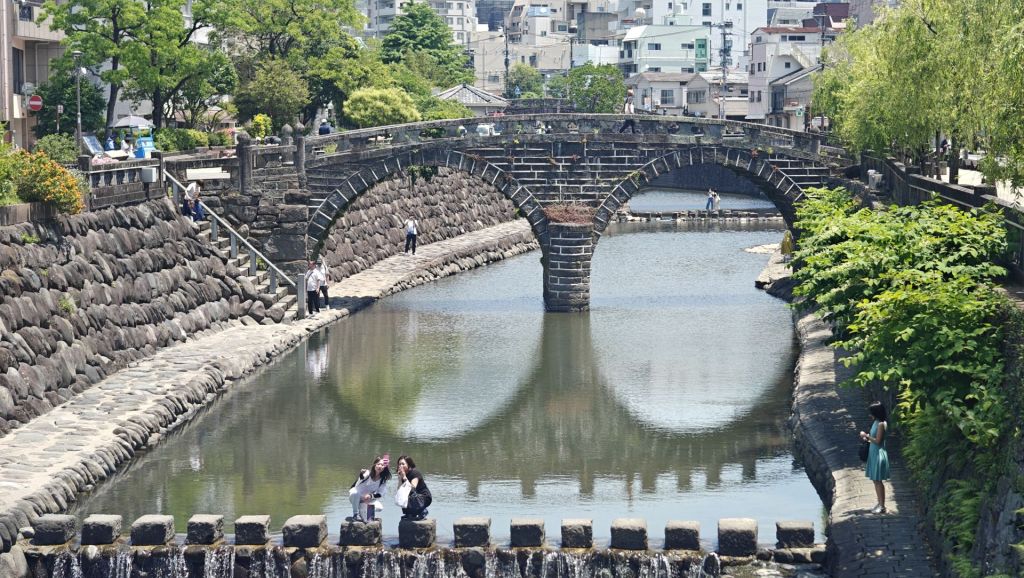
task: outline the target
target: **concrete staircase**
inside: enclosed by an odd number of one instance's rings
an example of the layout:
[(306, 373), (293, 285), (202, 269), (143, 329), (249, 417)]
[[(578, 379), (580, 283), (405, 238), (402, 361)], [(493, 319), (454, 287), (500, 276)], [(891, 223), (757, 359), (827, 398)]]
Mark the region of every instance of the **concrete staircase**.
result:
[(257, 256), (255, 274), (252, 273), (251, 261), (253, 257), (243, 243), (237, 243), (233, 257), (231, 245), (230, 234), (226, 231), (221, 230), (216, 240), (212, 239), (212, 231), (211, 222), (207, 220), (195, 224), (199, 231), (196, 237), (213, 248), (220, 254), (226, 265), (235, 265), (241, 272), (240, 279), (244, 279), (251, 283), (268, 309), (272, 306), (280, 306), (286, 313), (286, 319), (294, 316), (287, 313), (296, 306), (296, 295), (290, 292), (286, 281), (279, 279), (276, 288), (272, 291), (269, 271), (267, 266)]
[(830, 173), (829, 168), (809, 161), (786, 158), (770, 157), (769, 162), (794, 182), (802, 190), (812, 187), (821, 187), (825, 185)]

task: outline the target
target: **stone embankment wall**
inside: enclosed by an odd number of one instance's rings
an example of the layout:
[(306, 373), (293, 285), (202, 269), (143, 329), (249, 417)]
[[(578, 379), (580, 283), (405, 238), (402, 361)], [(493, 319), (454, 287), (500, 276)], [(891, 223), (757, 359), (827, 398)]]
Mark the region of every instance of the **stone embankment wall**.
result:
[(169, 200), (159, 200), (136, 206), (63, 217), (48, 223), (25, 223), (0, 229), (0, 436), (53, 408), (131, 362), (246, 312), (245, 304), (259, 298), (251, 284), (235, 280), (241, 277), (236, 267), (228, 266), (210, 247), (198, 239), (191, 223), (179, 217)]
[(331, 270), (334, 279), (341, 279), (357, 273), (384, 259), (403, 252), (405, 240), (404, 221), (410, 217), (417, 219), (419, 226), (418, 244), (422, 245), (454, 237), (515, 219), (516, 207), (496, 189), (476, 176), (442, 167), (433, 177), (400, 177), (382, 182), (372, 187), (351, 203), (335, 223), (319, 252)]
[[(224, 578), (240, 576), (394, 577), (410, 575), (438, 578), (457, 576), (540, 577), (570, 569), (569, 575), (621, 577), (651, 575), (681, 576), (696, 575), (719, 576), (723, 565), (749, 564), (756, 560), (815, 565), (825, 562), (825, 547), (815, 544), (812, 521), (777, 523), (774, 548), (759, 548), (756, 519), (721, 519), (717, 527), (718, 552), (708, 553), (701, 548), (699, 523), (674, 521), (667, 523), (663, 551), (651, 549), (645, 519), (619, 519), (612, 522), (609, 549), (595, 549), (591, 519), (563, 519), (559, 551), (547, 545), (544, 520), (520, 517), (511, 521), (508, 547), (494, 545), (489, 517), (460, 518), (453, 525), (454, 540), (449, 547), (436, 548), (436, 520), (400, 521), (398, 549), (382, 548), (381, 522), (341, 522), (339, 537), (329, 541), (326, 518), (322, 515), (293, 516), (282, 526), (280, 542), (270, 534), (270, 516), (248, 515), (234, 521), (235, 536), (225, 536), (223, 515), (196, 515), (189, 519), (183, 545), (176, 537), (174, 516), (146, 515), (133, 522), (127, 535), (122, 535), (122, 517), (115, 515), (92, 515), (84, 520), (78, 540), (78, 519), (67, 515), (51, 515), (38, 518), (32, 527), (25, 530), (17, 548), (25, 554), (15, 578), (44, 578), (85, 575), (105, 578), (119, 576), (201, 576)], [(462, 569), (464, 575), (444, 569)]]

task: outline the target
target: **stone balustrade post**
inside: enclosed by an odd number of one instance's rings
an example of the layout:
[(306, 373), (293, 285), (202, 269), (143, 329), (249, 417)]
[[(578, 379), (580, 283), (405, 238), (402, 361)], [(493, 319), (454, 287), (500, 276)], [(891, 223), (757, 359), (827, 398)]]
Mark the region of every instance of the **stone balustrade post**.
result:
[(239, 177), (239, 192), (245, 194), (248, 190), (251, 183), (253, 161), (252, 163), (252, 141), (250, 136), (244, 131), (240, 131), (237, 135), (237, 140), (236, 153), (238, 158), (239, 166), (238, 179)]
[[(291, 126), (285, 123), (281, 130), (281, 147), (287, 147), (293, 145), (293, 130)], [(282, 155), (282, 164), (285, 165), (294, 164), (295, 156), (294, 152), (287, 152)]]
[(589, 294), (591, 263), (595, 242), (592, 223), (550, 223), (548, 227), (549, 239), (544, 250), (544, 299), (546, 311), (553, 312), (585, 311), (589, 309)]
[(305, 150), (305, 128), (301, 122), (297, 122), (294, 130), (295, 138), (295, 150), (293, 159), (301, 188), (306, 188), (306, 184), (305, 159), (306, 155)]

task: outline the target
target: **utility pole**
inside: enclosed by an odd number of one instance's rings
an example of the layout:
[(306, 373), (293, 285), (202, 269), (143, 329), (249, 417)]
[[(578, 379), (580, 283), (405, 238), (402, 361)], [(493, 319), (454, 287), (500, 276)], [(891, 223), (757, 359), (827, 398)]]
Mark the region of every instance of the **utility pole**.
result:
[(510, 97), (509, 72), (510, 68), (509, 49), (509, 31), (505, 29), (504, 38), (504, 60), (505, 76), (504, 80), (505, 88), (505, 94), (506, 98)]
[(722, 38), (722, 44), (720, 50), (720, 65), (721, 71), (719, 101), (719, 118), (725, 120), (725, 105), (727, 81), (727, 67), (731, 63), (730, 48), (727, 44), (727, 38), (732, 34), (728, 31), (733, 27), (732, 21), (727, 20), (717, 24), (710, 25), (710, 27), (719, 28)]
[(75, 49), (72, 54), (75, 65), (76, 93), (76, 140), (79, 154), (81, 154), (82, 148), (82, 126), (81, 103), (80, 83), (81, 79), (81, 69), (80, 62), (83, 52)]

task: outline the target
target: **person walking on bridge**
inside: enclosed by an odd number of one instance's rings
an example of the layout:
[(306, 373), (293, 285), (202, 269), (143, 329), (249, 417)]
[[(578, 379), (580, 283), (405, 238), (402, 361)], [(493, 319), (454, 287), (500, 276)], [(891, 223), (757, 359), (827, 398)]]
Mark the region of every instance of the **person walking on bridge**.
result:
[(415, 255), (418, 235), (418, 222), (414, 217), (410, 216), (404, 223), (404, 228), (406, 236), (405, 247), (405, 252), (407, 255), (411, 251), (412, 255)]
[[(633, 101), (634, 97), (634, 93), (632, 89), (628, 89), (626, 95), (623, 105), (622, 113), (626, 115), (635, 115), (635, 110)], [(628, 127), (632, 135), (636, 133), (635, 119), (631, 118), (626, 118), (618, 131), (621, 135)]]

